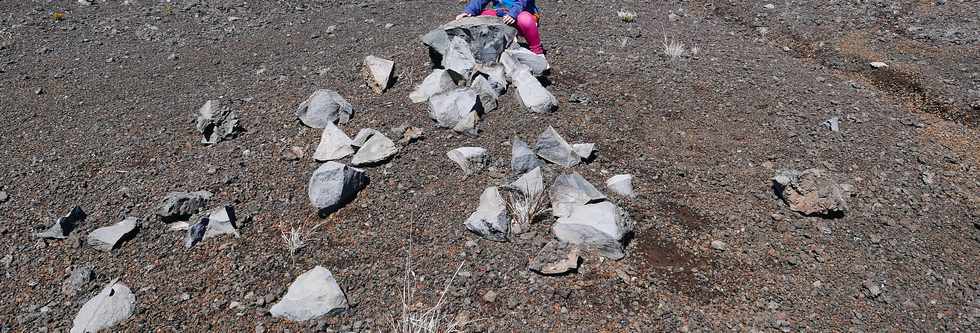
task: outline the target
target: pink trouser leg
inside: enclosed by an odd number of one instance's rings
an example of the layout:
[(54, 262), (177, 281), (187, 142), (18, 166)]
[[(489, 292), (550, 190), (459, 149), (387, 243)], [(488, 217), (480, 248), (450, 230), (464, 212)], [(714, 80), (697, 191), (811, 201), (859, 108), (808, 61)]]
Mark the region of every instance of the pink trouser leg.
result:
[[(518, 16), (516, 20), (516, 27), (519, 33), (527, 40), (529, 48), (531, 51), (537, 54), (543, 54), (544, 52), (541, 43), (540, 35), (538, 29), (536, 20), (533, 14), (524, 10)], [(480, 15), (487, 16), (495, 16), (497, 15), (495, 10), (484, 10)]]

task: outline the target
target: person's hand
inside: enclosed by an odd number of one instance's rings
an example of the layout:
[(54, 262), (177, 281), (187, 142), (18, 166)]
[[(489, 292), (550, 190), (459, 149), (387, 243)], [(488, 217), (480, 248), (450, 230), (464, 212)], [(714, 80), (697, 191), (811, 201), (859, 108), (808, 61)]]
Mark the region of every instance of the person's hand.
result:
[(468, 13), (462, 13), (456, 16), (456, 20), (458, 20), (462, 18), (472, 16)]
[(515, 23), (515, 19), (512, 16), (506, 15), (504, 16), (503, 17), (503, 22), (506, 24), (510, 25)]

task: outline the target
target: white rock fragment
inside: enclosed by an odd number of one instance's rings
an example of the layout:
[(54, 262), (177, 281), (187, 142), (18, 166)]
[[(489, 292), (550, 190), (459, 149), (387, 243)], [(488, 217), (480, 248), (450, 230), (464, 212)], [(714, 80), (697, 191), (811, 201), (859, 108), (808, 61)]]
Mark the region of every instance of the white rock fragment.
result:
[(372, 164), (384, 161), (400, 151), (393, 141), (383, 134), (378, 132), (369, 138), (351, 159), (351, 164), (355, 166), (359, 166)]
[(512, 152), (511, 163), (511, 167), (512, 171), (519, 174), (527, 172), (535, 168), (539, 167), (541, 163), (536, 154), (528, 147), (527, 143), (514, 136), (511, 143)]
[(308, 187), (308, 195), (314, 207), (318, 208), (320, 216), (326, 216), (335, 211), (354, 199), (356, 195), (367, 183), (368, 179), (363, 170), (347, 166), (333, 161), (325, 163), (318, 167), (311, 177)]
[(447, 152), (448, 158), (457, 164), (463, 170), (465, 175), (472, 175), (480, 172), (489, 165), (490, 161), (486, 148), (476, 147), (460, 147)]
[(506, 241), (508, 236), (510, 219), (507, 214), (507, 209), (503, 199), (500, 194), (497, 187), (489, 187), (481, 194), (479, 206), (476, 211), (469, 216), (465, 223), (467, 229), (485, 239), (496, 241)]
[(530, 270), (543, 275), (554, 275), (566, 273), (577, 269), (580, 256), (580, 250), (579, 246), (555, 240), (551, 240), (539, 251), (538, 255), (529, 261), (528, 268)]
[(552, 201), (552, 213), (557, 217), (568, 216), (573, 207), (600, 201), (607, 197), (597, 190), (594, 186), (578, 173), (558, 175), (555, 180), (551, 188), (550, 196)]
[(549, 91), (526, 69), (519, 69), (514, 71), (512, 75), (518, 98), (527, 110), (537, 113), (546, 113), (554, 111), (557, 108), (558, 102), (554, 95)]
[(489, 84), (496, 92), (498, 96), (503, 95), (506, 91), (508, 84), (506, 72), (504, 66), (499, 64), (485, 64), (478, 67), (478, 72), (486, 76), (486, 79)]
[(618, 260), (625, 256), (622, 240), (633, 229), (633, 222), (623, 210), (608, 201), (603, 201), (597, 203), (573, 206), (567, 216), (561, 217), (553, 224), (552, 231), (557, 239), (572, 244), (595, 247), (601, 255), (611, 259)]
[(341, 96), (336, 91), (325, 89), (319, 89), (312, 94), (309, 98), (300, 104), (296, 111), (296, 115), (304, 125), (314, 128), (324, 128), (326, 124), (335, 122), (346, 123), (350, 120), (353, 112), (352, 106)]
[(366, 144), (367, 141), (373, 136), (381, 133), (373, 128), (363, 128), (357, 133), (351, 143), (352, 147), (357, 147), (359, 148)]
[(240, 129), (238, 114), (227, 107), (222, 106), (218, 100), (208, 100), (198, 111), (196, 122), (196, 128), (202, 136), (201, 143), (206, 144), (215, 144), (223, 140), (230, 139), (236, 136)]
[(435, 69), (416, 88), (416, 89), (409, 94), (410, 100), (414, 103), (420, 103), (428, 101), (433, 96), (440, 93), (451, 90), (457, 87), (451, 75), (446, 71), (442, 69)]
[(87, 244), (103, 251), (111, 251), (123, 238), (131, 236), (133, 232), (137, 229), (140, 223), (138, 218), (132, 217), (127, 217), (126, 219), (113, 225), (96, 229), (89, 234), (87, 238)]
[(883, 62), (870, 62), (869, 65), (874, 68), (879, 69), (877, 68), (882, 68), (889, 67), (888, 64), (887, 64)]
[(575, 152), (573, 147), (566, 142), (557, 132), (553, 127), (549, 126), (546, 130), (539, 135), (536, 143), (534, 149), (538, 156), (550, 162), (567, 167), (575, 166), (581, 162), (582, 158)]
[(547, 72), (550, 68), (550, 65), (544, 55), (536, 54), (526, 48), (520, 47), (507, 50), (503, 52), (506, 54), (517, 62), (527, 67), (533, 76), (540, 76)]
[(368, 78), (369, 85), (376, 94), (381, 94), (389, 87), (394, 69), (394, 63), (393, 61), (377, 57), (371, 55), (364, 58), (365, 74)]
[(595, 150), (595, 143), (582, 143), (580, 144), (573, 144), (572, 147), (573, 151), (578, 155), (584, 160), (588, 160), (591, 157)]
[(72, 333), (78, 333), (97, 332), (101, 330), (109, 328), (119, 322), (127, 319), (132, 315), (136, 301), (135, 297), (129, 288), (123, 283), (113, 280), (95, 296), (87, 301), (79, 311), (73, 321), (73, 325), (70, 331)]
[(234, 208), (231, 206), (225, 206), (214, 209), (208, 214), (208, 222), (206, 226), (206, 229), (203, 235), (203, 239), (207, 239), (226, 234), (232, 235), (236, 238), (240, 238), (240, 235), (237, 231), (237, 219)]
[(631, 199), (636, 197), (633, 187), (632, 180), (633, 182), (633, 176), (629, 174), (620, 174), (609, 178), (606, 182), (606, 186), (608, 190), (618, 195)]
[(320, 141), (313, 155), (314, 160), (322, 162), (340, 159), (355, 153), (351, 146), (352, 141), (342, 130), (332, 123), (327, 123), (321, 135)]
[(274, 317), (283, 318), (293, 321), (305, 321), (317, 318), (324, 315), (334, 315), (347, 310), (348, 306), (346, 296), (330, 271), (321, 266), (317, 266), (312, 269), (298, 276), (294, 282), (289, 286), (287, 291), (280, 301), (271, 307), (269, 311)]

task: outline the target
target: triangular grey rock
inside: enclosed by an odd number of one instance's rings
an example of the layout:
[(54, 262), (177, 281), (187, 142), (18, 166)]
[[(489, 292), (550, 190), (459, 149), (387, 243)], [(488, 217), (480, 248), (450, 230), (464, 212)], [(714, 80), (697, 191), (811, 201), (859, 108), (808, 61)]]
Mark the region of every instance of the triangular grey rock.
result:
[(558, 175), (555, 180), (551, 188), (551, 196), (553, 214), (557, 217), (567, 216), (572, 207), (606, 199), (606, 196), (601, 193), (590, 183), (578, 173)]
[(540, 82), (525, 68), (514, 70), (512, 75), (518, 98), (527, 110), (537, 113), (546, 113), (554, 111), (559, 103), (552, 93), (542, 86)]
[(66, 216), (58, 218), (53, 225), (44, 231), (36, 234), (34, 237), (50, 239), (66, 239), (72, 231), (76, 228), (78, 224), (86, 218), (87, 214), (79, 207), (73, 207), (69, 213)]
[(506, 241), (509, 230), (509, 225), (510, 221), (504, 201), (496, 187), (489, 187), (481, 194), (479, 206), (476, 211), (469, 216), (465, 223), (467, 229), (485, 239), (496, 241)]
[(542, 158), (550, 162), (567, 167), (575, 166), (581, 162), (582, 157), (575, 153), (573, 147), (566, 142), (557, 132), (553, 127), (549, 126), (545, 131), (540, 134), (534, 148), (536, 153)]
[(574, 152), (578, 155), (584, 160), (590, 159), (595, 149), (595, 144), (591, 143), (583, 143), (581, 144), (573, 144), (572, 147)]
[(215, 144), (223, 140), (233, 138), (240, 129), (239, 124), (238, 114), (230, 109), (220, 105), (220, 101), (216, 100), (208, 100), (198, 111), (196, 122), (196, 128), (202, 135), (201, 143), (206, 144)]
[(490, 112), (497, 109), (497, 102), (498, 96), (496, 92), (485, 77), (481, 76), (477, 76), (472, 82), (471, 87), (478, 92), (480, 101), (484, 112)]
[(329, 161), (343, 158), (354, 153), (352, 146), (351, 148), (352, 141), (342, 130), (332, 123), (328, 123), (325, 127), (321, 136), (320, 142), (313, 155), (314, 160), (319, 161)]
[(357, 133), (352, 141), (351, 145), (354, 147), (361, 147), (373, 136), (381, 133), (373, 128), (363, 128)]
[(335, 122), (346, 123), (350, 120), (353, 112), (352, 106), (341, 96), (336, 91), (325, 89), (319, 89), (312, 94), (309, 98), (300, 104), (296, 111), (296, 115), (304, 125), (314, 128), (324, 128), (326, 124)]
[(131, 236), (138, 228), (140, 223), (138, 218), (134, 217), (127, 217), (126, 219), (113, 225), (96, 229), (89, 234), (86, 242), (97, 249), (104, 251), (111, 251), (123, 239)]
[(514, 137), (511, 144), (512, 150), (511, 167), (512, 171), (519, 174), (524, 173), (538, 167), (542, 164), (534, 152), (529, 149), (528, 144), (516, 137)]
[(633, 180), (633, 176), (628, 174), (619, 174), (621, 175), (616, 175), (610, 178), (606, 181), (606, 187), (612, 192), (621, 196), (628, 198), (635, 198), (636, 196), (634, 191), (632, 182)]
[(442, 69), (436, 69), (431, 73), (416, 88), (416, 89), (409, 94), (409, 97), (413, 103), (421, 103), (427, 101), (434, 95), (456, 88), (456, 85), (451, 75), (446, 71)]
[(355, 198), (357, 193), (367, 184), (368, 178), (362, 170), (331, 161), (325, 163), (318, 167), (311, 177), (308, 187), (308, 194), (312, 204), (317, 208), (320, 216), (324, 217), (337, 210)]
[(365, 75), (368, 77), (369, 85), (376, 94), (382, 94), (389, 86), (394, 68), (394, 63), (393, 61), (373, 56), (368, 56), (364, 59)]
[(472, 175), (480, 172), (489, 165), (490, 160), (487, 154), (487, 150), (480, 147), (460, 147), (447, 152), (448, 158), (457, 164), (463, 170), (465, 175)]
[(78, 333), (97, 332), (111, 327), (121, 321), (128, 319), (132, 314), (135, 308), (136, 298), (128, 287), (123, 283), (113, 280), (96, 295), (90, 299), (83, 305), (74, 319), (70, 333)]
[(436, 126), (444, 128), (452, 128), (456, 127), (458, 123), (469, 117), (471, 112), (477, 110), (478, 95), (475, 90), (468, 88), (459, 88), (437, 94), (433, 96), (429, 99), (429, 114), (432, 119), (436, 121)]
[(203, 235), (203, 239), (207, 239), (226, 234), (232, 235), (236, 238), (240, 238), (240, 235), (237, 230), (237, 217), (234, 208), (231, 206), (222, 206), (211, 211), (208, 216), (208, 222), (206, 226), (206, 229)]
[(617, 260), (625, 257), (623, 238), (632, 231), (633, 222), (623, 210), (608, 201), (603, 201), (598, 203), (573, 206), (567, 215), (559, 218), (552, 226), (552, 231), (557, 239), (572, 244), (589, 246), (597, 248), (600, 254), (611, 259)]
[(274, 317), (287, 319), (293, 321), (307, 321), (325, 315), (338, 314), (348, 309), (348, 303), (345, 294), (330, 271), (321, 266), (317, 266), (312, 269), (298, 276), (288, 288), (286, 293), (279, 302), (272, 306), (269, 311)]
[(351, 164), (355, 166), (367, 165), (383, 161), (396, 154), (399, 150), (395, 143), (382, 133), (378, 132), (370, 137), (351, 159)]

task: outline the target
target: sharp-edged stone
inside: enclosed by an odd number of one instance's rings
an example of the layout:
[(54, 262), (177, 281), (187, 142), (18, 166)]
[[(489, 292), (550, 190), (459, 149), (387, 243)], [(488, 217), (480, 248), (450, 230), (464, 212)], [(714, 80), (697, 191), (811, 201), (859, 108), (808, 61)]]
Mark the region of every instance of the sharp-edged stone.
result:
[(448, 158), (457, 164), (463, 170), (465, 175), (470, 175), (478, 173), (485, 169), (491, 163), (486, 149), (479, 147), (460, 147), (447, 152)]
[(368, 165), (384, 161), (397, 153), (399, 149), (392, 140), (380, 132), (376, 132), (376, 134), (372, 135), (359, 149), (356, 154), (352, 157), (351, 164), (357, 166)]
[(479, 113), (475, 111), (471, 111), (458, 122), (452, 129), (456, 132), (466, 134), (472, 136), (478, 135), (477, 125), (480, 118)]
[(848, 211), (847, 199), (853, 191), (853, 187), (848, 184), (839, 184), (833, 181), (828, 173), (821, 169), (808, 169), (801, 172), (794, 170), (780, 170), (773, 179), (773, 187), (777, 195), (782, 198), (791, 210), (807, 215), (814, 215), (828, 217), (840, 217)]
[(481, 194), (479, 206), (476, 211), (469, 216), (465, 223), (467, 229), (485, 239), (496, 241), (506, 241), (508, 236), (510, 219), (508, 216), (506, 205), (499, 192), (497, 187), (489, 187)]
[(80, 207), (73, 207), (66, 216), (58, 218), (53, 225), (44, 231), (35, 234), (36, 237), (48, 239), (66, 239), (69, 235), (78, 225), (82, 221), (88, 216)]
[(521, 191), (525, 196), (534, 198), (543, 194), (545, 188), (544, 187), (543, 174), (540, 167), (537, 167), (522, 175), (510, 185), (513, 187)]
[(274, 317), (283, 318), (292, 321), (306, 321), (326, 315), (337, 314), (347, 310), (348, 304), (346, 296), (330, 271), (321, 266), (317, 266), (312, 269), (298, 276), (294, 282), (289, 286), (287, 291), (280, 301), (271, 307), (269, 311)]
[(346, 100), (335, 91), (326, 89), (319, 89), (312, 94), (309, 98), (300, 104), (296, 111), (296, 115), (304, 125), (314, 128), (324, 128), (327, 124), (336, 122), (347, 123), (350, 119), (353, 113), (353, 108)]
[(450, 47), (451, 39), (455, 37), (463, 38), (469, 44), (471, 52), (479, 63), (487, 64), (496, 62), (502, 52), (512, 45), (517, 34), (517, 29), (504, 23), (500, 18), (487, 16), (477, 16), (464, 18), (450, 22), (437, 29), (431, 31), (422, 37), (423, 43), (429, 46), (431, 50), (430, 54), (434, 54), (433, 61), (437, 63), (439, 59), (434, 56), (445, 56)]
[(223, 206), (214, 209), (209, 213), (205, 231), (202, 238), (207, 239), (226, 234), (232, 235), (236, 238), (240, 238), (240, 235), (237, 230), (237, 218), (235, 210), (232, 206)]
[(586, 204), (605, 200), (607, 197), (597, 190), (594, 186), (578, 173), (558, 175), (555, 180), (551, 188), (550, 196), (552, 201), (552, 209), (554, 216), (558, 217), (567, 216), (573, 207)]
[(352, 141), (342, 130), (332, 123), (327, 123), (321, 135), (320, 142), (313, 155), (314, 160), (323, 162), (340, 159), (355, 153), (352, 147)]
[(168, 193), (163, 201), (158, 207), (156, 215), (161, 218), (164, 222), (173, 222), (181, 220), (186, 220), (201, 209), (205, 207), (213, 195), (210, 191), (199, 191), (197, 192), (172, 192)]
[(316, 169), (309, 182), (308, 189), (308, 194), (313, 206), (317, 208), (320, 216), (324, 217), (337, 210), (355, 198), (357, 193), (367, 184), (368, 178), (363, 170), (351, 167), (335, 162), (326, 162)]
[(122, 221), (110, 226), (100, 228), (93, 231), (88, 235), (87, 243), (91, 246), (103, 251), (110, 251), (115, 248), (123, 240), (132, 237), (139, 227), (140, 223), (139, 219), (135, 217), (127, 217)]
[(534, 76), (540, 76), (546, 73), (550, 69), (550, 65), (547, 60), (543, 55), (536, 54), (525, 48), (512, 48), (505, 51), (504, 52), (513, 59), (527, 67)]
[(363, 128), (357, 133), (351, 143), (352, 146), (359, 148), (366, 144), (367, 141), (373, 136), (381, 133), (373, 128)]
[(478, 76), (471, 82), (471, 88), (477, 91), (484, 112), (490, 112), (497, 109), (497, 100), (499, 97), (497, 92), (490, 84), (484, 76)]
[(526, 69), (518, 69), (513, 72), (513, 81), (516, 88), (517, 96), (526, 109), (532, 112), (539, 113), (546, 113), (554, 111), (557, 108), (558, 102), (554, 95), (549, 91)]
[(575, 270), (578, 268), (580, 256), (580, 250), (579, 246), (556, 240), (551, 240), (543, 247), (535, 257), (531, 259), (528, 265), (529, 270), (544, 275), (555, 275), (567, 273)]
[(135, 308), (136, 299), (134, 295), (128, 287), (117, 280), (113, 280), (95, 296), (90, 299), (83, 305), (74, 319), (70, 333), (78, 333), (97, 332), (111, 327), (121, 321), (128, 319), (132, 314)]
[(541, 163), (537, 156), (529, 147), (526, 142), (523, 141), (516, 137), (513, 137), (511, 144), (512, 151), (511, 166), (512, 171), (519, 174), (524, 173), (540, 166)]
[(373, 56), (364, 57), (364, 72), (368, 79), (369, 85), (376, 94), (382, 94), (390, 85), (394, 69), (394, 63), (393, 61)]
[(447, 52), (447, 53), (442, 60), (442, 66), (447, 70), (454, 72), (462, 78), (466, 80), (471, 77), (473, 69), (476, 65), (476, 61), (469, 45), (464, 38), (456, 36), (456, 37), (451, 38)]
[(83, 290), (87, 284), (93, 280), (95, 276), (92, 266), (88, 265), (84, 265), (74, 268), (69, 277), (62, 283), (61, 290), (64, 295), (70, 297), (74, 297), (79, 292)]
[(184, 242), (185, 248), (190, 248), (198, 243), (203, 240), (205, 234), (208, 226), (209, 221), (209, 217), (202, 217), (198, 222), (190, 226), (187, 230), (185, 235)]
[(608, 190), (618, 195), (631, 199), (636, 197), (633, 187), (633, 176), (629, 174), (622, 174), (618, 175), (615, 175), (606, 181), (606, 186)]
[(591, 143), (584, 143), (580, 144), (573, 144), (572, 147), (573, 151), (584, 160), (587, 160), (591, 158), (595, 150), (595, 144)]
[(534, 149), (537, 155), (550, 162), (567, 167), (575, 166), (581, 162), (582, 158), (575, 152), (573, 147), (566, 142), (557, 132), (553, 127), (549, 126), (546, 130), (539, 135), (536, 143)]
[(478, 94), (475, 90), (468, 88), (458, 88), (435, 95), (429, 99), (429, 116), (436, 122), (436, 126), (444, 128), (456, 128), (459, 123), (471, 117), (471, 113), (475, 112), (479, 110), (478, 105), (479, 101)]
[(477, 68), (478, 72), (484, 75), (491, 88), (496, 92), (498, 97), (506, 92), (508, 84), (507, 77), (504, 66), (500, 64), (483, 64)]
[(201, 144), (215, 144), (223, 140), (234, 138), (240, 130), (238, 114), (227, 107), (222, 106), (218, 100), (208, 100), (198, 111), (196, 119), (196, 128), (202, 136)]
[(427, 76), (409, 95), (410, 100), (414, 103), (420, 103), (428, 101), (433, 96), (440, 93), (451, 90), (457, 87), (451, 75), (446, 70), (440, 69), (435, 69), (432, 73)]
[(617, 260), (625, 257), (623, 240), (626, 235), (632, 231), (633, 222), (623, 210), (608, 201), (603, 201), (597, 203), (573, 206), (567, 215), (559, 218), (552, 226), (552, 231), (557, 239), (571, 244), (595, 247), (601, 255), (611, 259)]

